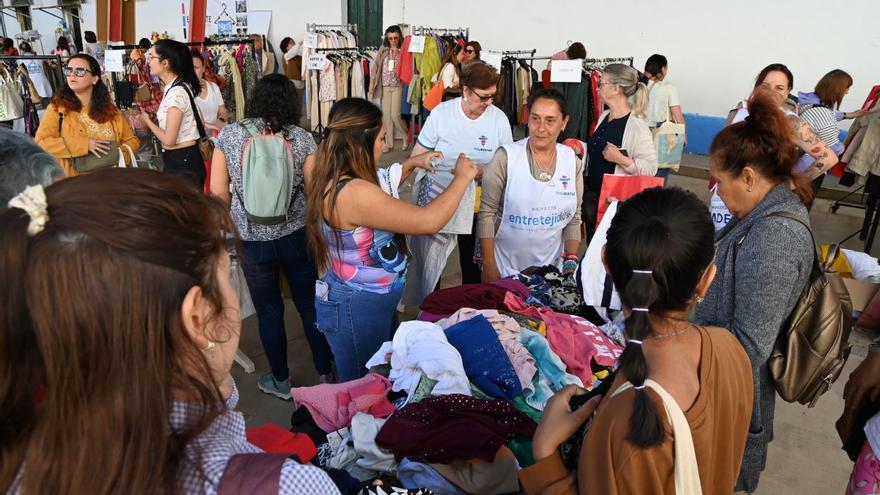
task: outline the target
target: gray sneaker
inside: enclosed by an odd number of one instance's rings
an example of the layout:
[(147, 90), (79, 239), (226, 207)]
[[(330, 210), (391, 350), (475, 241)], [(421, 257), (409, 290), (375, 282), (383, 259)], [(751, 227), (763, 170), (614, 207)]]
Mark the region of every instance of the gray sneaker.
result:
[(259, 389), (263, 392), (280, 398), (286, 400), (291, 400), (291, 386), (289, 380), (279, 381), (275, 380), (272, 372), (259, 376), (257, 383)]

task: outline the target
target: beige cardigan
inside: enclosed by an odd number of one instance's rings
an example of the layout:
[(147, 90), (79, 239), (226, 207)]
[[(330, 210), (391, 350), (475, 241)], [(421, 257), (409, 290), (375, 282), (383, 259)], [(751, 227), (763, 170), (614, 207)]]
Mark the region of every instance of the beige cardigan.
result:
[[(628, 174), (619, 164), (615, 168), (614, 175), (631, 175), (652, 176), (656, 175), (658, 167), (657, 152), (654, 146), (652, 133), (643, 119), (630, 114), (623, 135), (621, 148), (627, 150), (629, 156), (635, 161), (636, 173)], [(610, 112), (607, 110), (600, 115), (598, 122), (603, 122)]]

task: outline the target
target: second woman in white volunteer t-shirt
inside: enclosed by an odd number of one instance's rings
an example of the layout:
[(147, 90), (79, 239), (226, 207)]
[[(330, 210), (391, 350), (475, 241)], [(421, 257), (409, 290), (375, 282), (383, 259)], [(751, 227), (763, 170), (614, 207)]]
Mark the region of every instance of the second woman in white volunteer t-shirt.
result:
[(531, 93), (529, 100), (529, 137), (515, 143), (501, 146), (487, 166), (483, 178), (483, 185), (477, 231), (482, 247), (482, 282), (489, 283), (503, 277), (509, 277), (531, 266), (557, 265), (568, 271), (576, 271), (580, 244), (580, 205), (583, 192), (583, 163), (569, 147), (557, 143), (558, 137), (567, 124), (569, 118), (564, 97), (558, 90), (541, 88)]
[[(417, 201), (420, 205), (428, 203), (438, 196), (451, 181), (456, 157), (462, 153), (479, 165), (488, 163), (499, 146), (513, 142), (510, 123), (503, 111), (491, 104), (497, 92), (498, 74), (494, 68), (484, 62), (476, 61), (464, 66), (461, 77), (462, 96), (439, 104), (427, 118), (411, 156), (438, 150), (445, 158), (434, 174), (423, 176), (418, 189)], [(463, 199), (451, 221), (441, 230), (441, 234), (457, 235), (438, 243), (426, 236), (413, 239), (410, 245), (413, 255), (412, 272), (404, 298), (406, 304), (417, 304), (435, 288), (449, 256), (458, 242), (463, 283), (478, 283), (480, 279), (480, 267), (473, 262), (475, 239), (473, 225), (476, 197), (475, 187), (472, 186)], [(483, 175), (481, 166), (477, 179)]]

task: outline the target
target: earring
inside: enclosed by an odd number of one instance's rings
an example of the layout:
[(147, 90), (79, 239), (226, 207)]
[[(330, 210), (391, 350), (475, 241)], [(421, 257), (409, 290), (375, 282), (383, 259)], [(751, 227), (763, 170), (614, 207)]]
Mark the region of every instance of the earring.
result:
[(205, 349), (203, 350), (208, 351), (214, 351), (212, 350), (216, 347), (216, 343), (211, 341), (209, 341)]
[(747, 188), (747, 192), (751, 193), (752, 191), (752, 187), (750, 186), (748, 187)]

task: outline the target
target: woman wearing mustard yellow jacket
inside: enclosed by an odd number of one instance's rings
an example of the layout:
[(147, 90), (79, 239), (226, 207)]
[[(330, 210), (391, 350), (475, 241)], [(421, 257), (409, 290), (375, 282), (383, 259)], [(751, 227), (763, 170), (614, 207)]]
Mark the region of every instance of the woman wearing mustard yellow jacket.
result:
[[(59, 90), (48, 107), (35, 136), (35, 142), (60, 161), (67, 177), (78, 175), (71, 162), (71, 158), (84, 157), (90, 154), (100, 158), (110, 151), (110, 142), (129, 146), (134, 152), (139, 148), (139, 142), (126, 118), (113, 103), (107, 88), (100, 77), (101, 69), (96, 59), (87, 54), (76, 54), (69, 59), (64, 70), (67, 84)], [(130, 160), (128, 152), (120, 149), (120, 153), (124, 156), (127, 164)]]

